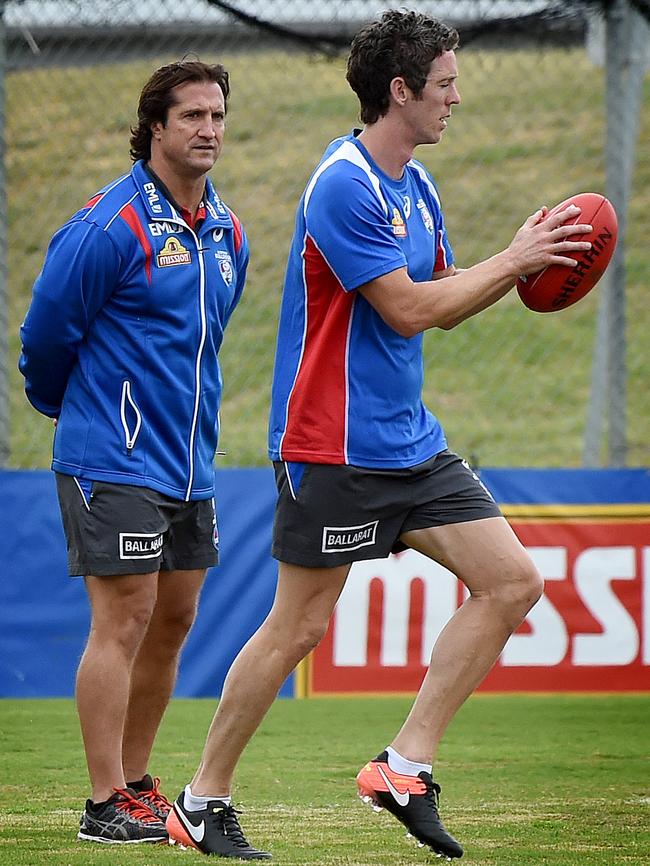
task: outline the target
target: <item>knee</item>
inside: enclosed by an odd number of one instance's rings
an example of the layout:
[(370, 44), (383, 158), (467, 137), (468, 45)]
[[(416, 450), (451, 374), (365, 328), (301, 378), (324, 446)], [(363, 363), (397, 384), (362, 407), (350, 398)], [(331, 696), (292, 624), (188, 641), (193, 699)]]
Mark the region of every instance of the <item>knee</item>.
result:
[(103, 615), (94, 617), (91, 626), (91, 638), (99, 644), (107, 645), (112, 644), (128, 659), (134, 658), (151, 622), (153, 610), (153, 604), (144, 601), (130, 604), (122, 609), (119, 616), (109, 617)]
[(159, 637), (163, 638), (160, 643), (175, 652), (182, 646), (195, 620), (197, 607), (195, 603), (178, 607), (172, 610), (168, 610), (156, 617), (156, 630)]
[(296, 648), (299, 660), (307, 656), (320, 642), (326, 633), (328, 625), (328, 619), (320, 620), (322, 619), (312, 618), (303, 622), (297, 632), (294, 645)]
[(506, 609), (507, 615), (514, 629), (518, 627), (532, 608), (540, 598), (544, 589), (544, 582), (536, 567), (530, 559), (526, 558), (516, 564), (507, 580), (500, 585), (500, 595)]
[(522, 583), (522, 592), (521, 603), (526, 613), (539, 601), (544, 591), (544, 581), (536, 567), (530, 560), (523, 574)]

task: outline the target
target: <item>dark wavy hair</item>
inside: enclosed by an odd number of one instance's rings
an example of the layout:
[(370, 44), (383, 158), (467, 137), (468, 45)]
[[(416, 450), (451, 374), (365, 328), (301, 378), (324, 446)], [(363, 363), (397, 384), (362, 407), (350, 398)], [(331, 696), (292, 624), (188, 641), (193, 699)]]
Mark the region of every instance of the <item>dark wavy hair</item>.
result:
[(389, 10), (384, 13), (380, 19), (363, 27), (353, 39), (347, 65), (346, 79), (360, 101), (360, 118), (363, 123), (372, 124), (387, 113), (389, 106), (390, 82), (400, 75), (417, 98), (421, 95), (432, 62), (444, 52), (458, 48), (459, 36), (457, 31), (431, 16), (413, 11)]
[(162, 66), (154, 72), (142, 89), (138, 107), (138, 126), (131, 127), (130, 154), (134, 162), (140, 159), (149, 160), (151, 156), (152, 123), (161, 122), (165, 125), (167, 121), (168, 110), (174, 103), (172, 89), (188, 82), (216, 82), (222, 90), (226, 110), (230, 89), (228, 73), (221, 64), (207, 64), (198, 60), (188, 59)]

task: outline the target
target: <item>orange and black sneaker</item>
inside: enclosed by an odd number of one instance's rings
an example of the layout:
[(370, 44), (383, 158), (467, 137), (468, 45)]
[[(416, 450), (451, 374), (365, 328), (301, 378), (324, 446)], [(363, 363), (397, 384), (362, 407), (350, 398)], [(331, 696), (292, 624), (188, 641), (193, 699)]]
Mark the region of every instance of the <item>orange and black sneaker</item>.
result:
[(88, 799), (80, 821), (80, 828), (76, 838), (82, 841), (89, 841), (110, 844), (123, 844), (167, 842), (168, 838), (164, 823), (145, 805), (136, 798), (134, 790), (126, 789), (114, 789), (114, 794), (105, 802), (97, 804)]
[(172, 806), (170, 802), (159, 789), (160, 779), (147, 774), (139, 782), (133, 783), (129, 783), (129, 788), (134, 790), (136, 798), (145, 805), (164, 823), (171, 810)]
[(364, 803), (371, 805), (378, 812), (384, 807), (402, 823), (421, 846), (428, 845), (434, 853), (449, 859), (463, 857), (463, 848), (446, 830), (440, 818), (438, 810), (440, 786), (433, 781), (431, 774), (424, 771), (415, 776), (406, 775), (394, 772), (388, 765), (388, 755), (385, 751), (364, 766), (357, 775), (357, 783), (359, 795)]

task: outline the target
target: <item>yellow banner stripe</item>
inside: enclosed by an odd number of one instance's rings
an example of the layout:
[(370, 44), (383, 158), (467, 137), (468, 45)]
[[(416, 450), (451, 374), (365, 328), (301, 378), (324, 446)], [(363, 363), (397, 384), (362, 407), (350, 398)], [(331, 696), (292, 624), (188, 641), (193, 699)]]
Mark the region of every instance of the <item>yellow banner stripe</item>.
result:
[(601, 521), (633, 520), (634, 521), (650, 519), (650, 504), (596, 504), (592, 505), (527, 504), (523, 505), (502, 505), (501, 509), (507, 518), (532, 520), (536, 519), (551, 520), (562, 520), (593, 519)]

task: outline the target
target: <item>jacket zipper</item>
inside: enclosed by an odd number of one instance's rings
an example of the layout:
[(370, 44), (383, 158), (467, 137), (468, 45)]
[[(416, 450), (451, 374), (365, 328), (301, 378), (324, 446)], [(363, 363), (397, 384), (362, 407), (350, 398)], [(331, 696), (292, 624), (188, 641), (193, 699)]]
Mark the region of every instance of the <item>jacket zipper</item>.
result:
[(200, 276), (199, 287), (199, 293), (201, 324), (201, 334), (195, 362), (195, 397), (190, 434), (188, 459), (189, 457), (189, 469), (188, 482), (185, 493), (185, 501), (189, 501), (194, 477), (194, 448), (200, 401), (200, 378), (201, 364), (207, 333), (207, 320), (205, 296), (205, 267), (201, 243), (197, 235), (183, 220), (173, 219), (172, 221), (187, 229), (194, 239), (196, 245)]
[(200, 386), (201, 364), (207, 333), (207, 321), (205, 297), (205, 270), (203, 252), (200, 241), (195, 232), (188, 228), (195, 240), (199, 267), (199, 294), (201, 325), (201, 334), (195, 362), (195, 396), (194, 407), (190, 432), (189, 451), (189, 477), (184, 500), (189, 501), (193, 484), (194, 468), (194, 449), (200, 402)]

